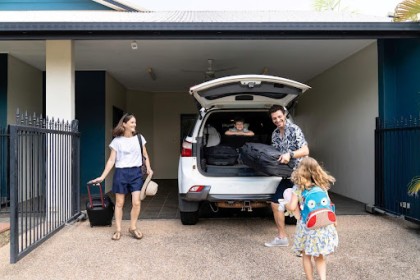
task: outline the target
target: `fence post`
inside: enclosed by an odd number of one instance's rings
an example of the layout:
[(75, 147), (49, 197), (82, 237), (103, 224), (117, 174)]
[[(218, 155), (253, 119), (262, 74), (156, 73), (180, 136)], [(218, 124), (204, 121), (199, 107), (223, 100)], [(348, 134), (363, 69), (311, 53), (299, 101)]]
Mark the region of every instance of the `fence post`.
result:
[(16, 263), (19, 252), (19, 243), (18, 212), (18, 189), (17, 164), (17, 130), (15, 126), (10, 126), (10, 155), (9, 153), (10, 161), (9, 163), (10, 173), (10, 222), (11, 226), (10, 231), (10, 263)]

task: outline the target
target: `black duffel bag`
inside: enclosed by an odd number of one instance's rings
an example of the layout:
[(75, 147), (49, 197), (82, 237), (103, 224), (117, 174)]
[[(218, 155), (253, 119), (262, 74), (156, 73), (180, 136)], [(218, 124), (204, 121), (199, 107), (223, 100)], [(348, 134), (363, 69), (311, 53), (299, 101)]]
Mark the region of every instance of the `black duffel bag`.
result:
[(290, 177), (293, 170), (289, 165), (279, 163), (278, 160), (281, 154), (276, 148), (270, 145), (259, 143), (246, 143), (240, 150), (240, 157), (243, 163), (256, 170), (267, 175), (272, 176)]
[(205, 157), (207, 161), (207, 164), (214, 165), (222, 165), (220, 166), (232, 165), (236, 164), (239, 156), (239, 152), (235, 149), (229, 146), (221, 145), (216, 145), (218, 146), (206, 147), (205, 150)]

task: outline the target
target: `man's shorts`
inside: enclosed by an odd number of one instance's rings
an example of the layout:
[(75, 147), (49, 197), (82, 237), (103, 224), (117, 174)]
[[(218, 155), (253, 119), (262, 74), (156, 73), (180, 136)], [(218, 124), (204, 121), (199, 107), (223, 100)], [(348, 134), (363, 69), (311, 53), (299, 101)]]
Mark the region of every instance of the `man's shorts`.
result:
[(283, 194), (284, 190), (288, 188), (292, 188), (294, 184), (293, 184), (289, 178), (285, 178), (287, 179), (282, 179), (277, 187), (275, 194), (272, 197), (271, 201), (275, 203), (278, 203), (278, 199), (283, 198)]
[(115, 172), (114, 172), (112, 192), (120, 194), (126, 194), (141, 190), (143, 183), (140, 167), (133, 167), (129, 168), (115, 168)]

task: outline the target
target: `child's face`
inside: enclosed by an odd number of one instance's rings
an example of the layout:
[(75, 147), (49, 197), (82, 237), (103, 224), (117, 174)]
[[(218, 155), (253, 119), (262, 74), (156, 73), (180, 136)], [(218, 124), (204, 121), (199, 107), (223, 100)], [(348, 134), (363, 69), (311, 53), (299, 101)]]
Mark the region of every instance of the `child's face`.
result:
[(236, 122), (235, 124), (235, 128), (240, 131), (242, 131), (244, 128), (244, 123), (242, 122)]

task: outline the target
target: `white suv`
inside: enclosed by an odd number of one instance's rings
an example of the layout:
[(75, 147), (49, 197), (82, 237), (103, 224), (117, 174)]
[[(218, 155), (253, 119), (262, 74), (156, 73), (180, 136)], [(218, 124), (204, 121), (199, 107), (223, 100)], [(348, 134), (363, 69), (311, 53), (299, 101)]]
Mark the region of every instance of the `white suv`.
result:
[[(183, 142), (178, 171), (179, 205), (181, 222), (185, 225), (192, 225), (198, 223), (200, 205), (204, 202), (210, 202), (212, 209), (223, 208), (239, 208), (250, 211), (254, 208), (267, 207), (282, 177), (268, 176), (264, 175), (243, 164), (239, 157), (227, 163), (210, 161), (208, 155), (210, 147), (229, 146), (238, 151), (245, 142), (253, 142), (271, 144), (271, 134), (275, 128), (268, 114), (268, 110), (274, 103), (287, 107), (292, 105), (294, 100), (310, 87), (295, 81), (273, 76), (261, 75), (238, 75), (216, 79), (191, 87), (190, 92), (201, 106), (196, 123)], [(233, 125), (233, 120), (239, 117), (243, 119), (247, 128), (255, 133), (253, 137), (238, 136), (227, 136), (223, 133)]]

